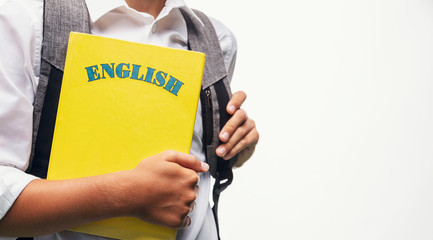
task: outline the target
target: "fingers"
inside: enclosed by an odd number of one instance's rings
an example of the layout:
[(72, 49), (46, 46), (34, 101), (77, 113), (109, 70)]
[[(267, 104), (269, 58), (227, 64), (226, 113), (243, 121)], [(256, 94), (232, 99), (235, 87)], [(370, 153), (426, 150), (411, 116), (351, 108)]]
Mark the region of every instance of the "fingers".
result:
[(200, 162), (197, 158), (191, 155), (171, 150), (169, 150), (147, 158), (143, 159), (137, 167), (125, 172), (127, 179), (131, 180), (131, 188), (127, 191), (136, 196), (128, 198), (128, 204), (131, 216), (136, 216), (148, 222), (173, 228), (185, 228), (191, 224), (191, 220), (188, 216), (195, 208), (195, 201), (198, 195), (199, 188), (198, 187), (200, 176), (198, 172), (204, 172), (210, 169), (208, 165)]
[[(180, 229), (188, 227), (191, 223), (191, 218), (188, 216), (195, 210), (196, 206), (196, 202), (194, 201), (193, 201), (190, 206), (189, 212), (188, 212), (187, 216), (184, 217), (182, 222), (180, 226), (177, 227), (180, 228)], [(198, 196), (199, 188), (197, 185), (195, 188), (195, 192)]]
[[(209, 165), (205, 163), (198, 160), (195, 156), (188, 154), (181, 153), (176, 151), (169, 150), (162, 153), (167, 161), (179, 164), (181, 166), (193, 170), (197, 172), (205, 172), (209, 170)], [(197, 176), (197, 180), (193, 182), (194, 189), (193, 190), (193, 194), (191, 194), (187, 202), (191, 202), (189, 204), (189, 211), (178, 228), (184, 228), (188, 227), (191, 223), (191, 219), (188, 215), (194, 211), (196, 205), (195, 200), (199, 192), (199, 186), (197, 185), (199, 180), (199, 175), (195, 174)]]
[(236, 129), (227, 142), (219, 146), (216, 151), (218, 156), (222, 157), (227, 160), (230, 159), (242, 151), (246, 148), (250, 146), (254, 146), (257, 144), (259, 137), (258, 132), (256, 128), (255, 122), (251, 119), (247, 119), (243, 124)]
[(237, 91), (239, 92), (234, 93), (231, 98), (227, 105), (227, 112), (232, 115), (239, 109), (246, 99), (247, 97), (246, 93), (242, 91)]
[(182, 166), (183, 167), (193, 170), (197, 172), (204, 172), (208, 171), (209, 167), (210, 166), (206, 163), (202, 162), (192, 155), (178, 152), (176, 151), (169, 150), (162, 153), (167, 161), (176, 163)]
[(223, 142), (227, 142), (234, 134), (238, 129), (241, 126), (247, 121), (248, 117), (245, 111), (241, 109), (238, 109), (225, 125), (221, 131), (219, 135), (220, 140)]
[[(233, 115), (225, 125), (222, 129), (219, 135), (219, 138), (223, 144), (222, 144), (217, 148), (216, 153), (218, 156), (222, 157), (227, 160), (232, 158), (243, 151), (248, 147), (252, 153), (258, 141), (259, 137), (257, 129), (254, 121), (248, 117), (247, 113), (242, 109), (240, 108), (246, 99), (246, 93), (240, 91), (233, 94), (227, 106), (227, 112)], [(243, 156), (247, 156), (248, 159), (252, 154), (243, 154)], [(247, 161), (244, 158), (243, 161)]]

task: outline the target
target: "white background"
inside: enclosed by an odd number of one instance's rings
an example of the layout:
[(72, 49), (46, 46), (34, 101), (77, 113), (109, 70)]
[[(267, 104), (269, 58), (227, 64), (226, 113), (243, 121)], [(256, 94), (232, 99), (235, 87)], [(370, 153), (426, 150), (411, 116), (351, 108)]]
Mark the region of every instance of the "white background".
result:
[(188, 0), (189, 5), (223, 21), (237, 36), (239, 48), (237, 66), (233, 82), (234, 90), (245, 90), (249, 96), (244, 107), (257, 124), (261, 137), (255, 156), (243, 167), (236, 170), (234, 184), (221, 196), (220, 215), (223, 240), (254, 239), (393, 239), (408, 239), (412, 240), (433, 239), (433, 0), (292, 0), (278, 1)]

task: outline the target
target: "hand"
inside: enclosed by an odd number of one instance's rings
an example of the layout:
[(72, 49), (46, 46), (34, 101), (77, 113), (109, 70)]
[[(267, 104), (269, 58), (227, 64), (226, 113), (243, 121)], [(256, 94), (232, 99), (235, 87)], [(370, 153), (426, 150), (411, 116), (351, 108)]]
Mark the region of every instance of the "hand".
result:
[(209, 167), (206, 163), (202, 163), (194, 156), (174, 151), (168, 151), (145, 159), (134, 169), (128, 175), (131, 181), (134, 182), (133, 186), (130, 190), (128, 204), (133, 207), (132, 214), (148, 222), (173, 228), (183, 228), (190, 225), (191, 219), (187, 216), (192, 210), (198, 191), (197, 185), (199, 180), (199, 176), (197, 172), (206, 172)]
[(248, 117), (245, 111), (240, 108), (246, 99), (246, 93), (240, 91), (233, 94), (232, 97), (227, 105), (227, 112), (232, 115), (233, 115), (225, 125), (218, 136), (223, 143), (216, 150), (217, 155), (227, 160), (230, 159), (236, 155), (239, 155), (235, 166), (240, 167), (252, 156), (259, 139), (259, 135), (254, 121)]

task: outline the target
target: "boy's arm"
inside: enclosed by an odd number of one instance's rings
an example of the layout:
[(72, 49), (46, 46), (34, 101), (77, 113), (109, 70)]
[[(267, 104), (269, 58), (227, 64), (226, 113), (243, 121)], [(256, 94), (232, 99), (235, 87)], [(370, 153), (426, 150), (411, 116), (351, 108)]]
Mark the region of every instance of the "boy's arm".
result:
[(167, 151), (163, 153), (144, 159), (135, 169), (91, 177), (68, 180), (34, 180), (27, 185), (6, 215), (0, 221), (0, 236), (34, 236), (54, 233), (68, 228), (94, 221), (113, 217), (126, 216), (132, 216), (140, 218), (145, 221), (174, 228), (180, 228), (188, 226), (191, 220), (187, 216), (197, 195), (197, 185), (199, 178), (197, 172), (204, 172), (208, 170), (207, 164), (201, 162), (194, 156), (173, 151)]

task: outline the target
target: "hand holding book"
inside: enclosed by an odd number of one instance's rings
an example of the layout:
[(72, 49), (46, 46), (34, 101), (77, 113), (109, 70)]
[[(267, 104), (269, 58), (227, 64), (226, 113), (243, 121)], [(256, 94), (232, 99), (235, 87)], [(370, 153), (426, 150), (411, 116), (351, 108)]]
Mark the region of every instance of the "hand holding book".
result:
[(172, 228), (183, 228), (188, 226), (191, 220), (187, 216), (190, 212), (197, 195), (197, 186), (199, 178), (198, 172), (206, 172), (209, 168), (208, 164), (200, 162), (197, 158), (192, 155), (170, 150), (147, 158), (141, 161), (136, 168), (127, 171), (124, 181), (121, 185), (128, 185), (129, 187), (125, 189), (124, 195), (126, 199), (124, 200), (125, 208), (129, 208), (130, 213), (126, 215), (137, 217), (147, 222)]

